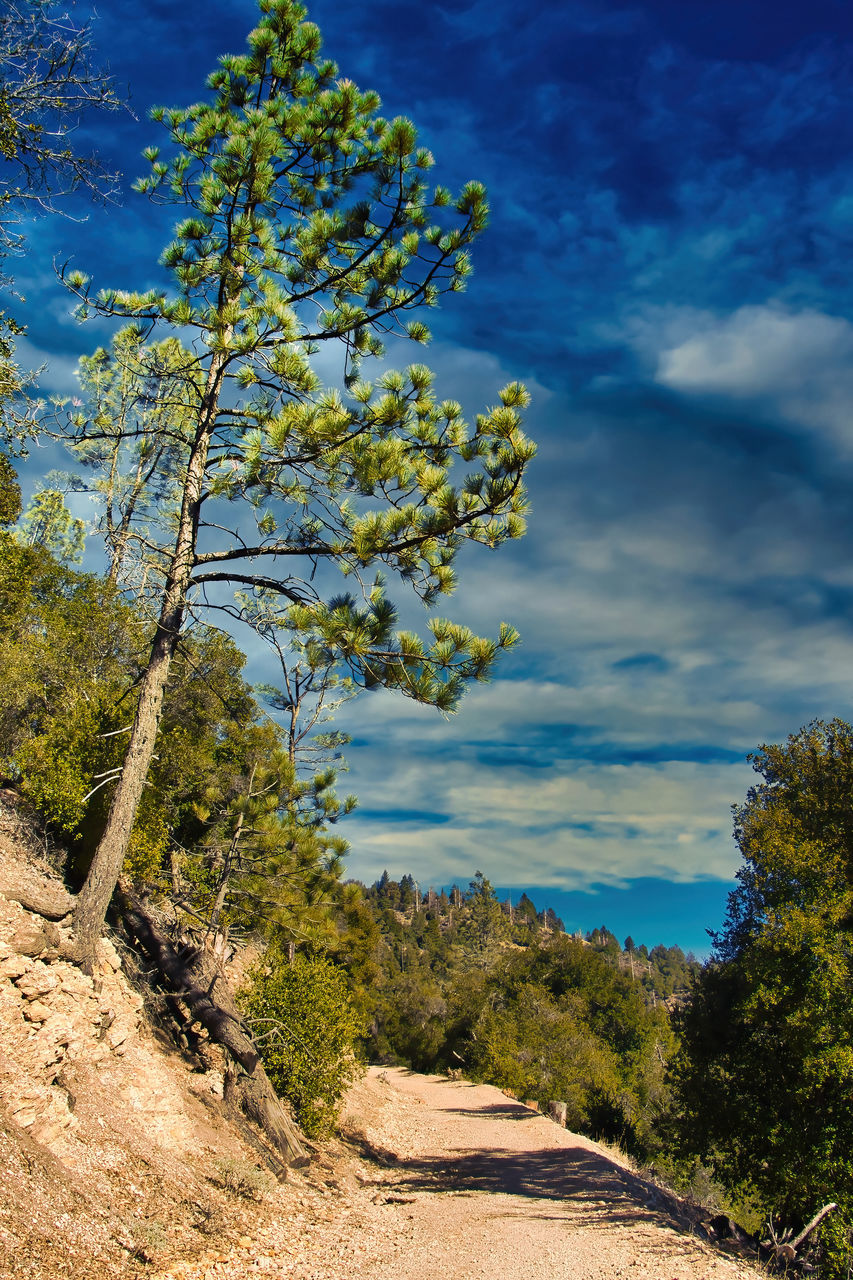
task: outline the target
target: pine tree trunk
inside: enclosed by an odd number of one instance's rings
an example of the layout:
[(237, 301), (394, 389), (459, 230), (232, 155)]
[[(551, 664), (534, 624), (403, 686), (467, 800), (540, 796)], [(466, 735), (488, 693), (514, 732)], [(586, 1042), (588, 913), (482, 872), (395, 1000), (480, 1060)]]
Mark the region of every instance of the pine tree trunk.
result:
[(130, 742), (104, 830), (74, 912), (75, 958), (90, 973), (95, 964), (97, 943), (109, 904), (124, 862), (142, 794), (154, 752), (171, 662), (180, 637), (194, 565), (205, 471), (226, 360), (225, 352), (216, 353), (212, 358), (196, 434), (187, 464), (177, 535), (148, 666), (143, 677)]
[(302, 1136), (275, 1092), (260, 1060), (259, 1053), (243, 1020), (218, 961), (203, 946), (178, 948), (166, 937), (145, 904), (121, 884), (117, 896), (125, 925), (169, 985), (174, 989), (193, 1017), (206, 1027), (213, 1041), (223, 1046), (243, 1070), (230, 1075), (227, 1099), (256, 1123), (286, 1165), (300, 1168), (310, 1162), (301, 1141)]
[(74, 957), (90, 972), (94, 966), (97, 943), (108, 907), (127, 852), (134, 823), (153, 754), (162, 711), (163, 698), (183, 616), (181, 608), (173, 613), (174, 623), (167, 629), (160, 622), (153, 645), (148, 667), (141, 685), (138, 704), (127, 753), (109, 812), (107, 822), (84, 885), (77, 899), (74, 911)]

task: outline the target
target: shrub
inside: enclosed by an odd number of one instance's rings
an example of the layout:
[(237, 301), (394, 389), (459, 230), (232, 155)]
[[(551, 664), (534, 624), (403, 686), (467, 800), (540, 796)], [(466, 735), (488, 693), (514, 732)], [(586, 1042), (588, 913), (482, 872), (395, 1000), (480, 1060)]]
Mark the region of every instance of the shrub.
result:
[(279, 947), (271, 947), (262, 962), (249, 973), (249, 985), (241, 995), (241, 1003), (261, 1053), (267, 1073), (278, 1093), (289, 1101), (299, 1124), (308, 1136), (322, 1136), (332, 1131), (342, 1095), (361, 1072), (352, 1047), (363, 1030), (349, 994), (345, 972), (324, 958), (297, 955), (291, 964)]
[(247, 1199), (262, 1200), (273, 1184), (270, 1175), (247, 1161), (231, 1157), (224, 1157), (217, 1160), (210, 1180), (230, 1193)]

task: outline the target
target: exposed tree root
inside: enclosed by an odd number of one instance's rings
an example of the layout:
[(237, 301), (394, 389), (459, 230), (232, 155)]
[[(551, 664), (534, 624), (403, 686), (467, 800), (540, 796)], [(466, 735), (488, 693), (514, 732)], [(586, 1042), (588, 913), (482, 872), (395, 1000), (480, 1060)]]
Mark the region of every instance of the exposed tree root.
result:
[(288, 1166), (299, 1167), (310, 1162), (299, 1132), (275, 1092), (261, 1063), (257, 1049), (247, 1030), (216, 958), (199, 946), (189, 946), (179, 949), (166, 937), (146, 906), (126, 885), (119, 884), (114, 899), (126, 927), (192, 1016), (206, 1028), (214, 1042), (224, 1047), (241, 1070), (229, 1075), (227, 1101), (256, 1123)]

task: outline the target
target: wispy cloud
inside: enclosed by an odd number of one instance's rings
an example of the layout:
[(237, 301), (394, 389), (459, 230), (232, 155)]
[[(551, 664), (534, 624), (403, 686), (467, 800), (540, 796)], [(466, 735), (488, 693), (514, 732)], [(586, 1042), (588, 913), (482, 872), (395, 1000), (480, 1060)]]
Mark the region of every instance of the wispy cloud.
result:
[(853, 448), (853, 325), (847, 319), (810, 310), (795, 311), (775, 305), (743, 307), (724, 317), (697, 312), (668, 317), (670, 336), (678, 327), (679, 337), (658, 351), (655, 380), (662, 385), (688, 395), (724, 398), (757, 411), (764, 411), (793, 426), (823, 435), (846, 453)]

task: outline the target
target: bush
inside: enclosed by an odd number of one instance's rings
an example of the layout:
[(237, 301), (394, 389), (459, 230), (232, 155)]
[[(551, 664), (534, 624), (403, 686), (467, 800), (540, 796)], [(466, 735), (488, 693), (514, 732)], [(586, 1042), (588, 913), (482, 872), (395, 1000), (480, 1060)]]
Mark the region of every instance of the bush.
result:
[(349, 995), (345, 972), (322, 957), (296, 956), (291, 964), (277, 946), (269, 950), (262, 963), (249, 972), (249, 985), (241, 994), (241, 1003), (258, 1045), (267, 1072), (277, 1092), (289, 1102), (301, 1127), (309, 1137), (324, 1136), (333, 1129), (341, 1096), (362, 1071), (354, 1055), (354, 1043), (363, 1030)]
[(210, 1180), (231, 1194), (247, 1199), (261, 1201), (274, 1184), (270, 1175), (247, 1161), (231, 1157), (223, 1157), (216, 1161)]

